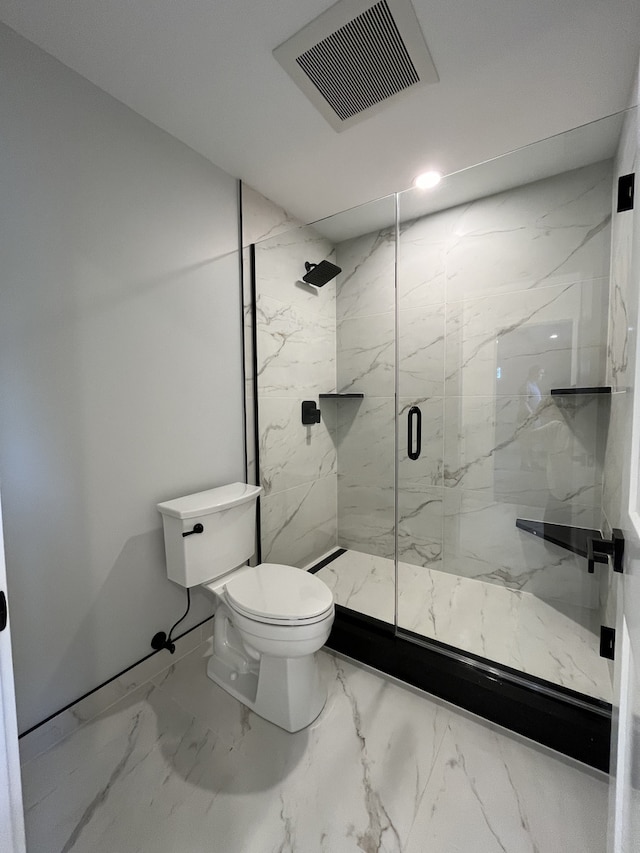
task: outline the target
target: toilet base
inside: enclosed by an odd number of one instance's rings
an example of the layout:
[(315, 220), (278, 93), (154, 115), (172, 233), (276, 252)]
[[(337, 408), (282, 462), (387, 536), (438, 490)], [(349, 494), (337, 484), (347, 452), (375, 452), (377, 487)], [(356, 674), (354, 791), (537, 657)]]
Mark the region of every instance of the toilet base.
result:
[(317, 718), (325, 705), (327, 694), (321, 683), (316, 654), (293, 658), (279, 658), (262, 655), (259, 661), (251, 661), (251, 669), (247, 672), (239, 672), (236, 667), (227, 663), (217, 654), (215, 649), (207, 664), (207, 675), (215, 683), (258, 715), (289, 732), (296, 732), (307, 727)]

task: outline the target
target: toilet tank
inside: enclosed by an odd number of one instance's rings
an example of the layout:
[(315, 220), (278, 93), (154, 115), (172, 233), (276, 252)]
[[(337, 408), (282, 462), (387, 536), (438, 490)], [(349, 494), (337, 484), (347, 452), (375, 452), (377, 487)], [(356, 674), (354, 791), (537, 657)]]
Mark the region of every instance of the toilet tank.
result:
[[(234, 483), (161, 503), (157, 507), (163, 518), (165, 548), (168, 578), (182, 586), (190, 587), (211, 581), (244, 564), (253, 555), (255, 548), (256, 518), (256, 501), (261, 491), (261, 487), (240, 483)], [(191, 533), (197, 525), (202, 525), (202, 532)]]

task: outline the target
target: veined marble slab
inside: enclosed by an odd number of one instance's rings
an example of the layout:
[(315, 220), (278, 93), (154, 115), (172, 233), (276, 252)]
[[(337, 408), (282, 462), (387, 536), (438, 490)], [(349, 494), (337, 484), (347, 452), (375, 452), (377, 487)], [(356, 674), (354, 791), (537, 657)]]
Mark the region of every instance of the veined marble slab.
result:
[(259, 295), (257, 305), (257, 333), (258, 337), (257, 358), (257, 385), (260, 398), (264, 395), (300, 399), (302, 393), (311, 396), (334, 389), (336, 380), (335, 353), (335, 319), (299, 309), (295, 304), (285, 303), (271, 297)]
[(263, 395), (259, 401), (259, 422), (261, 426), (259, 443), (260, 475), (264, 496), (308, 483), (331, 475), (335, 477), (337, 468), (335, 431), (332, 427), (331, 408), (336, 406), (329, 400), (326, 407), (322, 404), (322, 418), (320, 423), (307, 426), (301, 425), (301, 398), (275, 397)]
[[(607, 702), (612, 702), (611, 679), (606, 661), (599, 656), (598, 611), (559, 602), (548, 603), (531, 594), (452, 574), (433, 567), (428, 568), (400, 562), (398, 568), (398, 623), (400, 627)], [(390, 623), (394, 623), (395, 576), (393, 560), (353, 551), (348, 551), (318, 572), (318, 576), (331, 588), (337, 603)]]
[(211, 648), (205, 644), (153, 682), (145, 685), (71, 736), (22, 768), (29, 853), (374, 853), (423, 853), (427, 850), (493, 853), (600, 853), (604, 849), (608, 785), (606, 777), (426, 696), (327, 654), (318, 655), (329, 693), (324, 711), (307, 730), (291, 735), (254, 715), (206, 677), (206, 658)]
[(582, 281), (607, 275), (610, 237), (612, 164), (609, 160), (488, 197), (456, 209), (459, 213), (447, 247), (447, 300), (461, 299), (468, 295), (470, 280), (476, 293), (501, 293), (575, 281)]
[(393, 311), (395, 295), (395, 234), (393, 228), (371, 233), (339, 243), (336, 254), (338, 264), (342, 269), (342, 274), (339, 276), (336, 295), (336, 317), (338, 325), (348, 318), (363, 317)]
[(262, 561), (297, 566), (303, 566), (335, 545), (337, 540), (336, 491), (336, 477), (326, 476), (296, 487), (262, 497), (260, 501), (262, 548)]

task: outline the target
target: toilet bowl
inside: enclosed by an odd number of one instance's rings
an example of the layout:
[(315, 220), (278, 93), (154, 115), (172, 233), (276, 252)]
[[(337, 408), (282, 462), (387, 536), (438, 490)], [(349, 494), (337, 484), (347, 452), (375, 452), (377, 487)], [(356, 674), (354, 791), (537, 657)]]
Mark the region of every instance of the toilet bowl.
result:
[(324, 706), (327, 694), (320, 681), (315, 654), (328, 639), (335, 616), (332, 594), (326, 585), (316, 577), (293, 567), (276, 564), (262, 564), (254, 568), (243, 569), (223, 581), (203, 585), (217, 599), (217, 607), (214, 622), (213, 653), (208, 662), (207, 673), (211, 679), (261, 716), (290, 732), (298, 731), (314, 721)]
[(163, 520), (168, 578), (185, 587), (200, 585), (215, 597), (216, 607), (214, 622), (213, 652), (207, 663), (207, 674), (217, 684), (259, 715), (288, 731), (294, 732), (306, 727), (319, 715), (326, 701), (326, 691), (321, 682), (315, 654), (327, 640), (335, 618), (333, 596), (326, 584), (314, 575), (287, 565), (264, 563), (252, 568), (245, 564), (254, 551), (256, 503), (261, 487), (236, 483), (158, 504)]

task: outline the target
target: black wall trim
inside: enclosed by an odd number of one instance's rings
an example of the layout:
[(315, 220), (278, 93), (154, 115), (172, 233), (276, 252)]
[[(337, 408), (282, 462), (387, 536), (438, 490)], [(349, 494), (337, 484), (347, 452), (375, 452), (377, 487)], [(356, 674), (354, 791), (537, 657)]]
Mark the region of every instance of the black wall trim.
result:
[[(254, 426), (254, 454), (256, 474), (256, 483), (259, 484), (261, 480), (260, 455), (259, 411), (258, 400), (258, 345), (257, 322), (257, 285), (256, 262), (256, 243), (251, 243), (249, 247), (251, 303), (252, 331), (252, 355)], [(262, 563), (262, 545), (261, 524), (260, 497), (258, 497), (256, 509), (256, 564)]]
[[(163, 651), (165, 649), (160, 649), (150, 653), (94, 688), (34, 725), (19, 735), (19, 739), (24, 737), (34, 731), (65, 711), (71, 708), (79, 702), (101, 689), (145, 661)], [(213, 619), (213, 613), (192, 627), (173, 639), (173, 643), (181, 639), (207, 622)], [(170, 661), (166, 663), (169, 665)]]
[(336, 605), (336, 618), (327, 647), (368, 665), (484, 718), (600, 770), (609, 772), (611, 725), (611, 707), (601, 701), (573, 703), (570, 696), (541, 691), (533, 680), (531, 684), (514, 682), (512, 672), (492, 663), (490, 672), (465, 655), (466, 660), (457, 659), (438, 650), (395, 635), (393, 626)]

